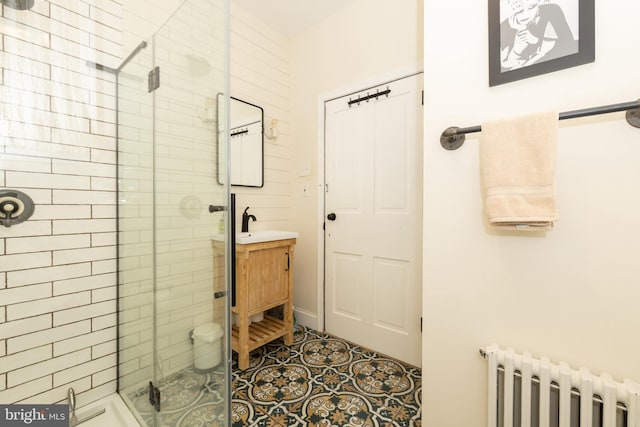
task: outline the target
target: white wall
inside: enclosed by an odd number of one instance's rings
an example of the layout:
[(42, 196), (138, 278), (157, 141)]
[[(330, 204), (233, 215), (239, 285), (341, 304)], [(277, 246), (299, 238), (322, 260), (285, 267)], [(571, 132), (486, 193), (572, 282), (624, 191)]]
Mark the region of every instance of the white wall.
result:
[(628, 125), (620, 113), (561, 122), (558, 145), (557, 190), (560, 219), (553, 230), (543, 235), (489, 232), (484, 223), (479, 181), (478, 148), (482, 134), (470, 135), (462, 148), (449, 153), (438, 144), (441, 131), (450, 126), (472, 126), (488, 120), (531, 112), (552, 110), (563, 111), (633, 100), (638, 97), (635, 79), (640, 48), (625, 29), (633, 27), (640, 13), (640, 4), (626, 1), (624, 8), (596, 7), (596, 63), (490, 88), (488, 84), (487, 37), (487, 3), (468, 0), (463, 2), (427, 2), (425, 9), (425, 140), (423, 342), (424, 426), (486, 425), (486, 363), (478, 354), (478, 349), (493, 342), (578, 367), (583, 365), (598, 373), (606, 371), (619, 380), (627, 377), (640, 382), (640, 342), (637, 338), (640, 264), (640, 234), (636, 225), (640, 206), (639, 130)]
[[(317, 278), (319, 266), (317, 260), (318, 206), (318, 125), (318, 102), (322, 95), (349, 88), (353, 91), (363, 88), (357, 85), (366, 82), (376, 84), (371, 79), (410, 69), (415, 71), (422, 68), (422, 0), (410, 0), (399, 2), (391, 2), (384, 0), (358, 0), (346, 6), (330, 17), (297, 36), (293, 40), (292, 80), (293, 98), (292, 118), (295, 150), (290, 178), (292, 185), (292, 207), (295, 214), (291, 220), (292, 229), (300, 232), (296, 250), (294, 303), (299, 320), (312, 327), (316, 327), (317, 311)], [(300, 168), (309, 165), (312, 175), (300, 177)], [(304, 196), (302, 187), (306, 184), (310, 190), (308, 196)]]

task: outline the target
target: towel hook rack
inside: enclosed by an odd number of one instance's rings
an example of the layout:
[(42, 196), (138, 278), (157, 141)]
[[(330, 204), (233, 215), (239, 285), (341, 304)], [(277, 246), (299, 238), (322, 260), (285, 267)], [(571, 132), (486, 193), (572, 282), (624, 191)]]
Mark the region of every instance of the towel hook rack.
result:
[[(569, 119), (589, 116), (617, 112), (622, 111), (626, 111), (626, 119), (629, 124), (640, 129), (640, 100), (635, 101), (608, 105), (564, 112), (559, 114), (559, 120)], [(462, 146), (465, 140), (465, 134), (479, 132), (482, 130), (480, 125), (462, 128), (453, 126), (446, 129), (441, 133), (440, 142), (442, 147), (448, 150), (455, 150)]]

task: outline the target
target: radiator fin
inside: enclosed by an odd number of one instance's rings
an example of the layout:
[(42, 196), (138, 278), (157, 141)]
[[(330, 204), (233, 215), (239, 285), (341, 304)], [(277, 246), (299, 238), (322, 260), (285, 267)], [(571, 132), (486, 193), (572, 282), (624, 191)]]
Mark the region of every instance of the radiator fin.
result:
[(640, 427), (640, 385), (629, 379), (619, 382), (615, 380), (608, 374), (594, 375), (585, 366), (575, 370), (565, 363), (553, 364), (546, 356), (535, 360), (530, 353), (518, 354), (511, 348), (503, 350), (494, 344), (481, 351), (488, 362), (488, 427)]

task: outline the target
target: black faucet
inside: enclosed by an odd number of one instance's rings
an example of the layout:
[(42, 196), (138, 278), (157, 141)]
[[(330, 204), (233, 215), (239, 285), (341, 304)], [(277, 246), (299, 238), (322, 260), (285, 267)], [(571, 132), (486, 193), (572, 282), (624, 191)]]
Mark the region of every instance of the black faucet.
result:
[(256, 222), (256, 217), (253, 215), (246, 213), (249, 208), (248, 206), (244, 211), (242, 217), (242, 226), (241, 231), (244, 232), (248, 232), (249, 230), (249, 220), (251, 219)]

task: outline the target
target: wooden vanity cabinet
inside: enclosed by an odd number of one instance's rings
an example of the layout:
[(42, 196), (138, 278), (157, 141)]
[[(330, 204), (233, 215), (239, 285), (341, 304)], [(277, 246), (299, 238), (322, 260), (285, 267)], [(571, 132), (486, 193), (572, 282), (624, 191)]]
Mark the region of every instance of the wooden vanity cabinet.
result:
[[(293, 341), (293, 258), (296, 239), (279, 240), (236, 245), (236, 268), (235, 301), (236, 305), (232, 307), (232, 312), (237, 314), (237, 324), (232, 326), (232, 350), (238, 353), (238, 367), (243, 370), (249, 367), (249, 352), (282, 336), (286, 345), (291, 345)], [(283, 320), (265, 314), (262, 321), (249, 323), (250, 317), (278, 306), (283, 306)]]

